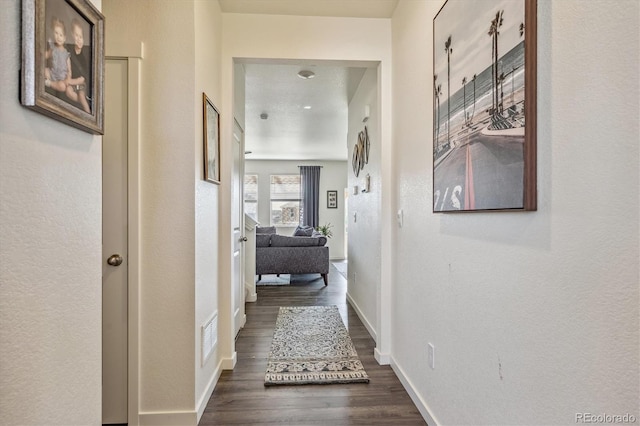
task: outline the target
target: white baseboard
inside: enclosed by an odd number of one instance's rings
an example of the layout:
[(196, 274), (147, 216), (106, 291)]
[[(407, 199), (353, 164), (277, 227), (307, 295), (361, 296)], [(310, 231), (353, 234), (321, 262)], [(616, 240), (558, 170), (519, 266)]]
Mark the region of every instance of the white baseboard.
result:
[(429, 426), (430, 425), (436, 426), (440, 424), (432, 414), (432, 413), (425, 401), (418, 395), (411, 381), (407, 377), (402, 369), (391, 356), (391, 366), (393, 370), (412, 400)]
[(183, 412), (144, 412), (139, 414), (139, 426), (173, 426), (177, 425), (186, 426), (196, 426), (198, 423), (198, 416), (196, 411), (190, 412), (187, 411)]
[(374, 348), (374, 357), (380, 366), (381, 365), (388, 365), (391, 363), (391, 359), (389, 354), (383, 353), (378, 350), (378, 348)]
[(206, 390), (198, 402), (197, 409), (197, 422), (199, 422), (209, 401), (222, 372), (222, 360), (220, 360), (212, 377), (207, 386)]
[(375, 342), (377, 342), (377, 334), (374, 328), (370, 323), (360, 308), (347, 291), (346, 297), (348, 302), (352, 307), (355, 311), (363, 324)]
[(237, 353), (238, 352), (234, 351), (231, 358), (224, 358), (221, 360), (221, 364), (222, 370), (233, 370), (237, 362)]
[(255, 283), (253, 286), (250, 284), (245, 283), (245, 302), (256, 302), (257, 300), (257, 293), (255, 289)]

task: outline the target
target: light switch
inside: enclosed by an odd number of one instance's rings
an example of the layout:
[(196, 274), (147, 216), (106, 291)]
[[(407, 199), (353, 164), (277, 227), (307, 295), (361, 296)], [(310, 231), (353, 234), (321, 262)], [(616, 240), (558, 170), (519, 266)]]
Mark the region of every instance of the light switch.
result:
[(431, 369), (435, 369), (435, 349), (433, 344), (432, 343), (428, 343), (428, 363)]
[(353, 216), (354, 223), (357, 222), (357, 212), (355, 212), (354, 211)]
[(403, 226), (403, 210), (401, 209), (400, 208), (397, 212), (397, 218), (398, 226), (401, 227)]

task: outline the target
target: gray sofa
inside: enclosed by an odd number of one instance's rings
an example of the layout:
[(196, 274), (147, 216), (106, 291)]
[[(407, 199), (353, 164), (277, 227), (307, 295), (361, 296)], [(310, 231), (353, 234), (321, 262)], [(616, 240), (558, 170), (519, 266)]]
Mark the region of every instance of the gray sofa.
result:
[(326, 245), (326, 237), (318, 233), (314, 233), (310, 236), (287, 236), (276, 234), (274, 228), (257, 228), (256, 239), (256, 273), (260, 279), (262, 274), (296, 274), (319, 273), (323, 277), (325, 287), (328, 283), (329, 261), (329, 249)]

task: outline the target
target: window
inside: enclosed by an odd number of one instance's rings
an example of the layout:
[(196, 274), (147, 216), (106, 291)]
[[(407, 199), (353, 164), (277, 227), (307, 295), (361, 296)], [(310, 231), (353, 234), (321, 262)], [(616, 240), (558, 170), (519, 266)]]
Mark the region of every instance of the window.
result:
[(271, 175), (270, 187), (271, 207), (271, 226), (295, 226), (299, 225), (300, 217), (300, 174), (296, 175)]
[(244, 179), (244, 212), (258, 222), (257, 208), (258, 204), (258, 175), (254, 174), (245, 174)]

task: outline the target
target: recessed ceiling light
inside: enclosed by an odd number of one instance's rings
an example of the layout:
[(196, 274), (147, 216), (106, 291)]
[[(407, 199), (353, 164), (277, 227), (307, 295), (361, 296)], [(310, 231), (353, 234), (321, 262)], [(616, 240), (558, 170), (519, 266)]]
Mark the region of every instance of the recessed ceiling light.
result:
[(312, 108), (310, 105), (306, 105), (302, 107), (304, 108), (302, 109), (309, 110)]
[(310, 79), (314, 77), (315, 77), (315, 73), (309, 70), (300, 70), (297, 75), (301, 78), (304, 79)]

